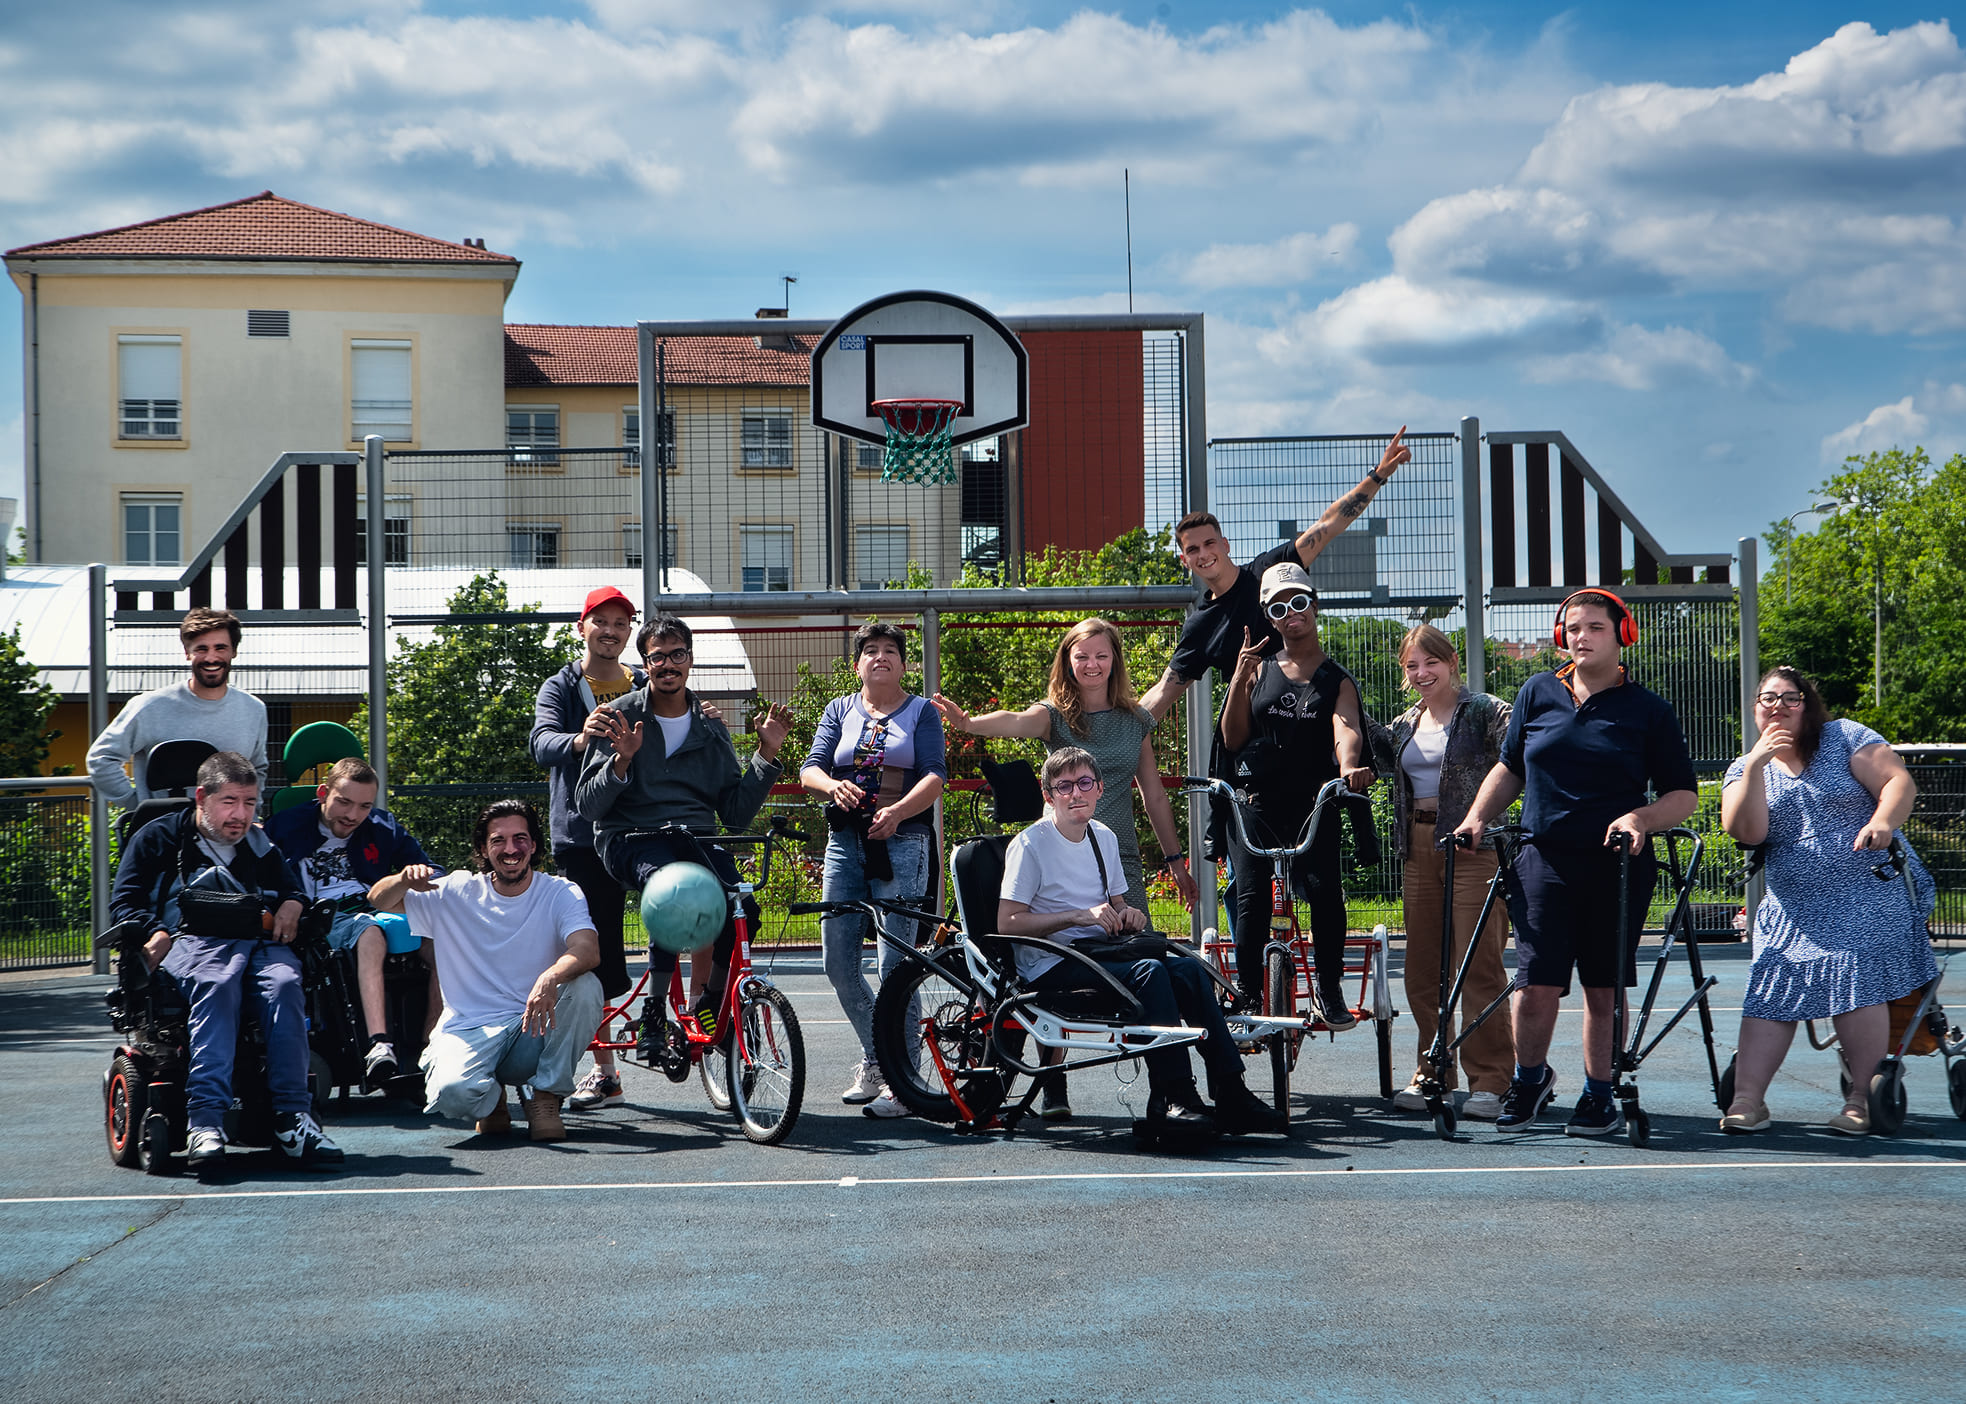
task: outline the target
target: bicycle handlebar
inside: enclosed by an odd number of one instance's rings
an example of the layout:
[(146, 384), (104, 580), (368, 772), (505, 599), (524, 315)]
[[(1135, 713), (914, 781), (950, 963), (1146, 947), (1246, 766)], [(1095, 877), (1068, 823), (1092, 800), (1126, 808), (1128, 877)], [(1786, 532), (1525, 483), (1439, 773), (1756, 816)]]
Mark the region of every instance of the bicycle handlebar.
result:
[(1327, 805), (1334, 801), (1345, 804), (1371, 804), (1368, 795), (1350, 792), (1342, 778), (1333, 778), (1319, 787), (1303, 838), (1296, 846), (1263, 847), (1252, 841), (1247, 828), (1247, 811), (1255, 807), (1254, 802), (1221, 779), (1181, 776), (1179, 788), (1184, 792), (1212, 792), (1230, 801), (1238, 834), (1245, 848), (1255, 855), (1268, 858), (1300, 857), (1306, 854), (1318, 835)]

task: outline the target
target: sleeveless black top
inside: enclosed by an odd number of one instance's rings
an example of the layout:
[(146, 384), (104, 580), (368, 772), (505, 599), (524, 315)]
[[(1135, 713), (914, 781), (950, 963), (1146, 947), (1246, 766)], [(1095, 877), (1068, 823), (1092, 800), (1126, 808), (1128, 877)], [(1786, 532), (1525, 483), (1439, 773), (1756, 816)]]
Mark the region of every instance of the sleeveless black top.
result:
[(1333, 720), (1341, 686), (1350, 676), (1328, 656), (1306, 683), (1289, 680), (1276, 659), (1266, 660), (1251, 691), (1251, 737), (1236, 759), (1234, 783), (1250, 791), (1264, 809), (1308, 811), (1319, 785), (1338, 776)]

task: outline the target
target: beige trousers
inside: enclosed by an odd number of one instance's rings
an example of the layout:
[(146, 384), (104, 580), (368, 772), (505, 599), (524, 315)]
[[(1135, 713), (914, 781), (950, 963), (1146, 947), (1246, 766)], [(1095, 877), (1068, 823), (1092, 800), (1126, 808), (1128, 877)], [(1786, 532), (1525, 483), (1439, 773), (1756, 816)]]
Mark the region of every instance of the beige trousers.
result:
[[(1436, 849), (1433, 822), (1411, 825), (1410, 854), (1404, 866), (1405, 993), (1416, 1024), (1419, 1071), (1426, 1072), (1425, 1051), (1431, 1046), (1439, 1021), (1440, 986), (1439, 979), (1446, 855)], [(1472, 1091), (1505, 1093), (1515, 1066), (1510, 1005), (1505, 1001), (1458, 1051)], [(1457, 852), (1453, 907), (1454, 949), (1450, 967), (1450, 983), (1469, 944), (1499, 859), (1491, 848)], [(1502, 958), (1509, 931), (1506, 903), (1499, 895), (1476, 959), (1470, 968), (1461, 999), (1462, 1027), (1500, 994), (1509, 981)], [(1450, 1090), (1458, 1084), (1452, 1058), (1441, 1076)]]

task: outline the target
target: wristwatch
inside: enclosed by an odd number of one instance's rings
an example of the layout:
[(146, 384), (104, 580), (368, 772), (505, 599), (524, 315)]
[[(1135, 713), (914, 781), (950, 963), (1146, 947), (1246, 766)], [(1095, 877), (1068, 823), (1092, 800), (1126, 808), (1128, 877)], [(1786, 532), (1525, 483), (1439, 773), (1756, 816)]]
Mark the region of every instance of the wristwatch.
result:
[(1388, 483), (1389, 479), (1378, 472), (1376, 468), (1369, 470), (1367, 476), (1382, 487)]

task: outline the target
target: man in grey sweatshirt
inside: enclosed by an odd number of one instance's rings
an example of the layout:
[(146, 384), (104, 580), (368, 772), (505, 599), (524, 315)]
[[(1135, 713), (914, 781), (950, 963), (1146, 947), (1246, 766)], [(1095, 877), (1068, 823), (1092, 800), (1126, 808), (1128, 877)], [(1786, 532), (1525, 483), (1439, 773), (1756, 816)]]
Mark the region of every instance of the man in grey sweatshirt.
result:
[[(190, 610), (180, 625), (180, 638), (189, 666), (189, 677), (182, 683), (144, 693), (130, 700), (91, 745), (87, 754), (88, 773), (109, 802), (125, 808), (151, 797), (144, 772), (150, 751), (161, 742), (178, 739), (202, 740), (248, 758), (257, 770), (263, 791), (268, 772), (266, 707), (258, 698), (227, 683), (242, 631), (238, 619), (229, 612), (201, 607)], [(134, 784), (124, 765), (133, 762)]]
[[(635, 640), (647, 671), (647, 684), (597, 710), (573, 799), (578, 814), (594, 824), (596, 848), (610, 875), (638, 894), (656, 870), (675, 860), (707, 861), (728, 886), (737, 883), (736, 867), (724, 849), (656, 835), (632, 836), (671, 823), (702, 831), (743, 828), (754, 819), (783, 769), (775, 761), (793, 720), (789, 708), (768, 705), (757, 727), (758, 748), (748, 763), (741, 763), (723, 722), (704, 718), (686, 684), (694, 657), (690, 627), (677, 617), (657, 613), (642, 625)], [(716, 944), (709, 986), (698, 1010), (716, 1010), (736, 934), (728, 920)], [(663, 990), (677, 957), (651, 943), (648, 954), (653, 990)], [(660, 1043), (662, 1032), (645, 1017), (639, 1041)], [(663, 1002), (657, 997), (649, 1016), (659, 1021)]]

